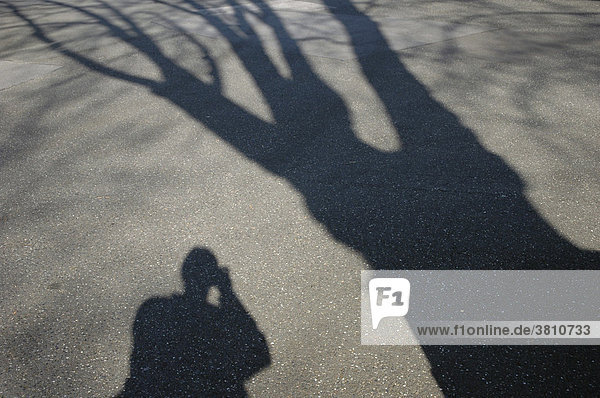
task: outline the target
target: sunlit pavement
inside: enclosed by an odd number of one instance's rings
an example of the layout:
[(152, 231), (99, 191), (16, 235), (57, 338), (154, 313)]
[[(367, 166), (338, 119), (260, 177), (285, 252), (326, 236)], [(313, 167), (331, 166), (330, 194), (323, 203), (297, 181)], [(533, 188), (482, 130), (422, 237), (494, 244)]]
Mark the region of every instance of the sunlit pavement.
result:
[(597, 269), (600, 249), (600, 173), (600, 42), (598, 31), (600, 3), (592, 1), (348, 2), (343, 0), (254, 2), (177, 0), (133, 1), (0, 1), (0, 370), (0, 396), (275, 396), (594, 396), (599, 389), (600, 351), (594, 347), (432, 347), (360, 346), (360, 269)]

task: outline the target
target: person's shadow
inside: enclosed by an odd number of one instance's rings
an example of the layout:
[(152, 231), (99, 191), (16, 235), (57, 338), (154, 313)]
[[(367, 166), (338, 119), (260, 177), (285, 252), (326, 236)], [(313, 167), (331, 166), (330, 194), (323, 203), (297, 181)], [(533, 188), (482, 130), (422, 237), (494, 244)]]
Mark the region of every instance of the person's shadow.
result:
[[(219, 267), (216, 259), (209, 249), (193, 248), (182, 265), (182, 275), (185, 285), (184, 293), (166, 297), (152, 298), (143, 303), (138, 311), (133, 329), (134, 345), (130, 360), (130, 375), (119, 397), (141, 396), (146, 397), (163, 396), (247, 396), (243, 383), (251, 376), (270, 364), (270, 356), (266, 340), (251, 317), (233, 292), (227, 269)], [(219, 305), (212, 305), (207, 299), (211, 286), (219, 290)]]

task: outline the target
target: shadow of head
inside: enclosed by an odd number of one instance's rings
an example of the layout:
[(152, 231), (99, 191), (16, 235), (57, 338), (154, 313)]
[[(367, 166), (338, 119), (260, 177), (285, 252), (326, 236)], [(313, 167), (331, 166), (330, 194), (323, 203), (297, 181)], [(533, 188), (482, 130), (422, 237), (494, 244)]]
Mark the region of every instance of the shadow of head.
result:
[(211, 286), (219, 285), (221, 281), (219, 274), (223, 273), (223, 269), (219, 268), (217, 260), (213, 253), (208, 248), (194, 248), (188, 254), (182, 265), (181, 273), (185, 288), (185, 294), (191, 294), (198, 295), (199, 298), (205, 298)]

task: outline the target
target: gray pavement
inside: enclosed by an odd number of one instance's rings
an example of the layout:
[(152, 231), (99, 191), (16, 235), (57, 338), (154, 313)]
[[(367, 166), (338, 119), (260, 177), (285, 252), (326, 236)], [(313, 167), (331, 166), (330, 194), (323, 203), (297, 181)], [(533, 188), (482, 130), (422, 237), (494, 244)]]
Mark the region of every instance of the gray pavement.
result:
[(595, 396), (600, 386), (600, 350), (595, 347), (380, 347), (360, 346), (360, 271), (364, 269), (598, 269), (600, 265), (599, 168), (600, 152), (600, 3), (591, 1), (353, 2), (342, 0), (257, 2), (213, 1), (36, 1), (0, 0), (0, 397), (91, 396), (383, 396)]

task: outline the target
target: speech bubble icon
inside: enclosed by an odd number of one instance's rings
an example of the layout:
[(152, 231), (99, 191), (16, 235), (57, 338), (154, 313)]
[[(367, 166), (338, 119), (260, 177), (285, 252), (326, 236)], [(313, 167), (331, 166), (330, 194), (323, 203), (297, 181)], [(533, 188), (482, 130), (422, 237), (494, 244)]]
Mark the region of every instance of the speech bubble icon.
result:
[(377, 329), (382, 318), (389, 317), (402, 317), (406, 315), (409, 307), (410, 289), (410, 282), (404, 278), (374, 278), (369, 281), (369, 295), (373, 329)]

